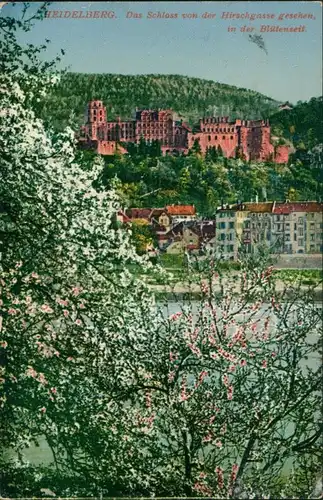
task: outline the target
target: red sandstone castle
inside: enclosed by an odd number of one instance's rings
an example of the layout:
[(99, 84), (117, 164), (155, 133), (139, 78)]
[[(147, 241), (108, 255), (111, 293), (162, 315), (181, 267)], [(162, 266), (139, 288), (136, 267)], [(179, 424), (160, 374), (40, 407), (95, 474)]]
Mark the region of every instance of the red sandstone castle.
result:
[(271, 142), (269, 120), (237, 120), (230, 122), (228, 117), (206, 118), (200, 120), (198, 131), (193, 131), (185, 122), (174, 120), (174, 113), (170, 110), (137, 110), (134, 119), (129, 121), (108, 121), (106, 109), (101, 100), (89, 101), (87, 109), (86, 124), (81, 127), (79, 138), (80, 147), (94, 150), (101, 155), (113, 155), (118, 150), (122, 153), (126, 153), (127, 143), (136, 143), (142, 138), (147, 141), (159, 140), (163, 154), (182, 153), (187, 153), (196, 140), (200, 145), (201, 150), (204, 154), (209, 147), (220, 146), (225, 156), (230, 157), (242, 156), (247, 160), (261, 161), (272, 160), (278, 163), (287, 163), (289, 151), (288, 146), (274, 146)]

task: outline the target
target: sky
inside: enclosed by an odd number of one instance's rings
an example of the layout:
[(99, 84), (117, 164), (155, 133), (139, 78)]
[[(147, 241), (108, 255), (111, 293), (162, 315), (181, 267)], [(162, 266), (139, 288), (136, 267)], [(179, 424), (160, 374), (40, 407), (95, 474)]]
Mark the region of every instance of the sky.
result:
[[(300, 100), (304, 101), (322, 94), (322, 7), (320, 2), (258, 1), (248, 2), (232, 1), (140, 2), (52, 2), (49, 11), (114, 11), (114, 18), (92, 18), (80, 19), (48, 18), (36, 24), (31, 32), (20, 37), (23, 43), (30, 42), (40, 44), (47, 38), (52, 41), (46, 57), (52, 58), (62, 49), (66, 52), (63, 63), (70, 71), (88, 73), (141, 74), (177, 74), (206, 79), (254, 90), (280, 101), (295, 103)], [(261, 33), (267, 53), (248, 39), (250, 33), (240, 31), (243, 26), (255, 28), (252, 34), (259, 34), (260, 25), (306, 27), (304, 32), (269, 32)], [(226, 20), (222, 18), (223, 12), (258, 14), (275, 14), (275, 19), (263, 20), (233, 19)], [(15, 6), (7, 4), (2, 7), (0, 16), (18, 16), (23, 4), (18, 2)], [(177, 14), (177, 18), (164, 19), (148, 18), (148, 12)], [(312, 18), (300, 18), (277, 20), (280, 14), (310, 14)], [(183, 18), (181, 14), (196, 13), (198, 18), (193, 19)], [(216, 15), (212, 18), (201, 18), (204, 12)], [(141, 13), (141, 17), (127, 16), (128, 12)], [(42, 3), (34, 2), (31, 7), (32, 11)], [(231, 26), (237, 31), (227, 31)]]

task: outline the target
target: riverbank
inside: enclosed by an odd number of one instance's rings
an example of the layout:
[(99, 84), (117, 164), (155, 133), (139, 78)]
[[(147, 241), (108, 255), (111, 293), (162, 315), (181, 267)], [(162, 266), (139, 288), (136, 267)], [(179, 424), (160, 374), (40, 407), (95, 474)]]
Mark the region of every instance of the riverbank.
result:
[[(183, 300), (190, 298), (193, 300), (198, 300), (203, 296), (201, 288), (202, 284), (207, 284), (206, 280), (201, 280), (201, 283), (192, 283), (178, 282), (171, 285), (169, 284), (156, 284), (148, 283), (149, 289), (155, 294), (158, 299), (175, 300)], [(298, 288), (301, 293), (307, 293), (312, 292), (316, 301), (323, 302), (323, 292), (322, 285), (321, 283), (315, 287), (306, 285), (303, 285)], [(275, 289), (278, 295), (283, 293), (286, 289), (286, 283), (277, 280)], [(293, 296), (297, 288), (289, 285), (286, 292), (285, 299)], [(232, 295), (238, 296), (242, 293), (239, 284), (236, 284), (232, 290)], [(221, 293), (221, 289), (220, 285), (215, 283), (213, 286), (214, 293), (220, 295)], [(223, 284), (225, 287), (225, 282)]]

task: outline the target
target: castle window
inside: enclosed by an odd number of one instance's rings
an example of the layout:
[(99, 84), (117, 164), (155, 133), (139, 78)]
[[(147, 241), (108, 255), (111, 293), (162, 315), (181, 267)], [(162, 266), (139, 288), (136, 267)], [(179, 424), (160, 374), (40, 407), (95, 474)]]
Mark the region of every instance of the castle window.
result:
[(217, 127), (216, 130), (217, 133), (219, 131)]
[(215, 136), (214, 139), (217, 140), (217, 136)]
[(230, 136), (230, 139), (233, 140), (233, 136)]
[(222, 138), (224, 141), (225, 137), (225, 136), (223, 136)]
[(222, 132), (222, 128), (220, 128), (219, 131)]
[(208, 141), (211, 141), (211, 136), (209, 134), (208, 138)]

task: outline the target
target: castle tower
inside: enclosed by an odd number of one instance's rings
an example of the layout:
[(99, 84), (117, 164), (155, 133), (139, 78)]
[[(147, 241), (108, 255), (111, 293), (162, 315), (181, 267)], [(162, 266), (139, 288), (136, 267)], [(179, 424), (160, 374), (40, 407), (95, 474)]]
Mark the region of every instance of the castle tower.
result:
[(87, 115), (86, 120), (89, 130), (89, 134), (92, 140), (97, 140), (97, 127), (106, 123), (107, 117), (106, 109), (103, 105), (103, 102), (98, 100), (94, 100), (89, 102), (87, 109)]

